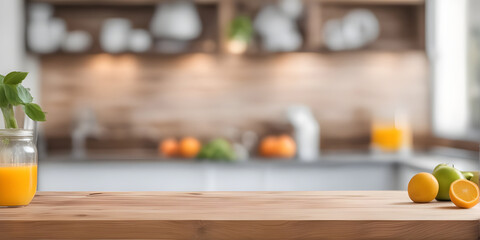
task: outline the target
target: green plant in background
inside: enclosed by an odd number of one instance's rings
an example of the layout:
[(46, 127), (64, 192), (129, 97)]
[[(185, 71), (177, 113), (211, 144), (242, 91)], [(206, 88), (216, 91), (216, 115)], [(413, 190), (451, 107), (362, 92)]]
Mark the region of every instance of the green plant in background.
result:
[(26, 72), (9, 72), (6, 76), (0, 75), (0, 107), (2, 111), (5, 123), (5, 128), (11, 129), (18, 128), (17, 122), (15, 118), (14, 111), (14, 106), (22, 106), (25, 113), (29, 118), (35, 121), (45, 121), (46, 119), (45, 114), (42, 110), (40, 106), (32, 102), (33, 98), (30, 93), (30, 89), (26, 88), (20, 84), (26, 77), (28, 73)]
[(200, 151), (197, 156), (198, 159), (203, 159), (219, 161), (232, 161), (236, 158), (234, 150), (229, 142), (223, 139), (219, 138), (211, 141), (205, 145), (204, 145)]
[(228, 34), (228, 38), (231, 40), (241, 41), (247, 43), (250, 41), (253, 35), (253, 29), (251, 21), (249, 17), (245, 16), (238, 16), (234, 18), (230, 24)]

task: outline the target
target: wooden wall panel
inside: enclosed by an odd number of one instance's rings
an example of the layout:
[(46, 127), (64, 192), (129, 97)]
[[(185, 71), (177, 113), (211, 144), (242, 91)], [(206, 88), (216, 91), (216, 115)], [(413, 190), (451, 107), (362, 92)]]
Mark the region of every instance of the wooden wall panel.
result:
[(205, 138), (225, 135), (229, 128), (234, 127), (243, 130), (254, 130), (261, 134), (288, 130), (285, 114), (287, 107), (293, 104), (303, 104), (311, 107), (321, 126), (323, 147), (332, 147), (347, 142), (368, 143), (370, 120), (372, 113), (402, 106), (409, 111), (415, 135), (420, 137), (429, 135), (429, 88), (427, 59), (422, 51), (400, 52), (374, 52), (363, 52), (327, 54), (299, 53), (252, 57), (224, 56), (201, 54), (163, 57), (150, 55), (143, 56), (98, 54), (81, 56), (61, 55), (46, 56), (42, 58), (42, 103), (48, 114), (48, 120), (44, 125), (47, 139), (59, 139), (68, 138), (73, 125), (75, 109), (85, 105), (95, 110), (101, 126), (107, 131), (100, 139), (132, 140), (146, 140), (156, 141), (164, 137), (190, 135)]

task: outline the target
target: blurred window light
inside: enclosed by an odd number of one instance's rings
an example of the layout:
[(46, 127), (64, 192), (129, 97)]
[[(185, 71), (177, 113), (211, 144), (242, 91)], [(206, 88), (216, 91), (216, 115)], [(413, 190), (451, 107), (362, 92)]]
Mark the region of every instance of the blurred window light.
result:
[(433, 95), (433, 129), (436, 136), (463, 140), (471, 138), (472, 128), (472, 120), (471, 118), (472, 110), (469, 105), (468, 93), (469, 87), (467, 69), (467, 39), (469, 35), (467, 13), (469, 5), (469, 0), (460, 0), (456, 1), (444, 0), (429, 0), (427, 4), (427, 50), (430, 57), (433, 83), (432, 85)]
[(0, 58), (0, 73), (4, 74), (4, 73), (15, 70), (20, 70), (23, 66), (24, 43), (23, 34), (23, 1), (13, 0), (0, 0), (0, 8), (3, 12), (0, 16), (0, 30), (2, 33), (2, 37), (0, 37), (0, 53), (2, 54), (2, 58)]
[(469, 32), (467, 42), (467, 48), (468, 57), (467, 55), (468, 93), (468, 99), (469, 109), (471, 109), (470, 119), (472, 128), (476, 130), (475, 132), (478, 133), (480, 139), (480, 130), (480, 15), (478, 14), (480, 11), (480, 1), (476, 0), (469, 0), (468, 12), (468, 16)]

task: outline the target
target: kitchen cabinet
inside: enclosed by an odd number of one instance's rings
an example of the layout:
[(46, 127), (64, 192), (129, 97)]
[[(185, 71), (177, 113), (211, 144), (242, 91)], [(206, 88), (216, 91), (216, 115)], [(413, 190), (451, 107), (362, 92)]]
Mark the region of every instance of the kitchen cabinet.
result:
[(95, 162), (42, 162), (39, 167), (39, 190), (44, 191), (180, 191), (292, 191), (315, 190), (387, 190), (396, 189), (396, 163), (364, 163), (360, 164), (342, 163), (321, 163), (307, 164), (295, 162), (278, 162), (220, 163), (203, 163), (199, 162), (179, 163), (170, 163), (150, 161), (141, 162), (113, 161), (99, 161)]
[(289, 162), (276, 160), (268, 161), (257, 161), (230, 163), (198, 162), (165, 162), (153, 160), (72, 160), (40, 161), (39, 168), (39, 190), (44, 191), (203, 191), (289, 191), (312, 190), (388, 190), (399, 189), (399, 167), (395, 161), (387, 160), (374, 161), (361, 159), (351, 160), (334, 157), (335, 158), (313, 163)]
[(113, 161), (99, 161), (95, 162), (42, 162), (39, 167), (39, 190), (44, 191), (191, 191), (275, 191), (326, 190), (387, 190), (396, 189), (395, 163), (366, 163), (362, 164), (340, 163), (316, 163), (310, 164), (294, 162), (268, 162), (230, 163), (200, 163), (196, 162), (182, 163), (170, 163), (150, 161), (141, 162)]
[(280, 166), (268, 169), (267, 180), (267, 190), (280, 191), (316, 191), (320, 190), (324, 191), (341, 190), (389, 190), (396, 189), (396, 168), (394, 163), (367, 163), (365, 164), (336, 164), (329, 166), (320, 166), (316, 167), (304, 166), (300, 166), (294, 169)]
[(416, 156), (406, 159), (400, 159), (393, 157), (376, 158), (370, 155), (355, 154), (323, 156), (320, 161), (309, 163), (293, 161), (269, 160), (255, 160), (244, 162), (222, 163), (185, 161), (167, 162), (153, 159), (135, 160), (125, 159), (121, 160), (105, 159), (75, 160), (65, 157), (57, 157), (41, 160), (39, 164), (39, 191), (45, 191), (283, 191), (354, 190), (405, 190), (409, 180), (415, 174), (419, 172), (430, 172), (439, 163), (450, 163), (462, 170), (474, 171), (478, 169), (478, 162), (472, 160), (437, 156)]

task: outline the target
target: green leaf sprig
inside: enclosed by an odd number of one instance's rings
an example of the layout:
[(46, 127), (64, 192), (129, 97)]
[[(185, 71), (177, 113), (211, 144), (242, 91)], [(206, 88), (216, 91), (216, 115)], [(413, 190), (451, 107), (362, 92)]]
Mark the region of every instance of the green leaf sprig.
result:
[(6, 76), (0, 75), (0, 108), (2, 111), (5, 122), (5, 128), (18, 128), (14, 113), (13, 107), (15, 106), (22, 105), (24, 111), (27, 116), (31, 119), (35, 121), (46, 121), (46, 117), (40, 106), (34, 103), (33, 102), (33, 98), (30, 92), (30, 89), (24, 87), (21, 84), (28, 74), (27, 72), (9, 72)]
[(236, 16), (231, 22), (229, 26), (228, 33), (228, 38), (231, 40), (236, 40), (246, 42), (244, 43), (249, 43), (252, 37), (254, 32), (250, 18), (246, 16)]

